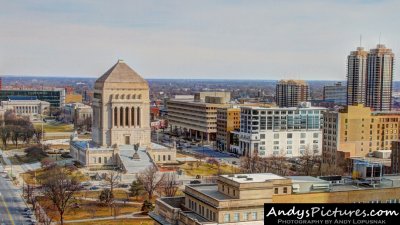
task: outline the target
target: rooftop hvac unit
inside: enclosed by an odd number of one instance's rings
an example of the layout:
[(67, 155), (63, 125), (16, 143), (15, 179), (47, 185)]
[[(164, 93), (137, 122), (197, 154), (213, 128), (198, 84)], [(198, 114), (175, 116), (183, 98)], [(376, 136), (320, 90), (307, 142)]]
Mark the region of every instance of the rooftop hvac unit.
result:
[(293, 193), (297, 193), (300, 192), (300, 185), (298, 184), (292, 184), (292, 191)]
[(247, 178), (247, 175), (238, 175), (237, 178)]
[(318, 184), (313, 184), (312, 187), (313, 191), (314, 190), (329, 189), (329, 183), (322, 183)]

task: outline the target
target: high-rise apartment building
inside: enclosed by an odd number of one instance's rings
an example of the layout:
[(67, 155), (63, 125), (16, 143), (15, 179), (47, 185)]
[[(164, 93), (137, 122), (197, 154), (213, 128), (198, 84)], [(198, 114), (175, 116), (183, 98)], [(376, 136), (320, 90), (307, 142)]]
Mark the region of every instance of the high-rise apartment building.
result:
[(400, 113), (391, 111), (386, 112), (376, 111), (371, 111), (373, 110), (360, 104), (358, 105), (350, 105), (339, 111), (328, 111), (323, 114), (324, 121), (323, 124), (323, 146), (322, 144), (323, 158), (324, 162), (333, 164), (346, 158), (353, 157), (363, 157), (367, 156), (374, 151), (381, 150), (390, 150), (392, 142), (399, 139), (400, 124)]
[(392, 90), (393, 72), (394, 54), (391, 49), (387, 48), (382, 44), (378, 44), (376, 48), (370, 50), (367, 61), (368, 71), (366, 91), (366, 105), (370, 107), (374, 110), (383, 111), (391, 110), (392, 100)]
[(361, 104), (365, 103), (366, 92), (367, 72), (367, 60), (368, 52), (363, 49), (362, 47), (358, 47), (356, 51), (352, 51), (347, 58), (347, 105)]
[(276, 88), (276, 102), (279, 107), (297, 107), (301, 102), (305, 102), (308, 101), (309, 95), (309, 88), (308, 84), (304, 81), (300, 80), (282, 80), (277, 83)]
[(216, 145), (218, 150), (225, 151), (229, 151), (230, 149), (230, 142), (231, 144), (233, 134), (230, 132), (241, 129), (240, 128), (240, 108), (236, 107), (227, 107), (223, 108), (218, 108), (217, 111), (217, 136), (216, 141), (217, 141)]
[(252, 155), (257, 154), (261, 157), (277, 156), (294, 157), (298, 157), (307, 154), (321, 155), (322, 151), (322, 113), (327, 108), (317, 107), (311, 107), (311, 103), (304, 103), (299, 106), (301, 107), (280, 108), (246, 107), (241, 107), (240, 137), (239, 141), (240, 151), (239, 153), (243, 155)]
[(392, 142), (392, 146), (391, 161), (391, 172), (395, 174), (400, 174), (400, 141), (398, 140)]
[(341, 82), (338, 82), (333, 85), (328, 85), (324, 86), (323, 93), (323, 100), (326, 101), (333, 101), (334, 104), (339, 105), (346, 105), (346, 86), (343, 86)]

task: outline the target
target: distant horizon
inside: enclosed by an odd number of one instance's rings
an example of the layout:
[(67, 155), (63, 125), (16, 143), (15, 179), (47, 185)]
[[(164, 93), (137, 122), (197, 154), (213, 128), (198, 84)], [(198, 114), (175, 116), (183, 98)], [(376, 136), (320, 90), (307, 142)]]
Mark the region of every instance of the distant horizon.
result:
[[(228, 78), (230, 79), (214, 78), (156, 78), (158, 77), (152, 78), (148, 78), (144, 77), (145, 80), (210, 80), (221, 81), (225, 80), (240, 81), (269, 81), (290, 80), (303, 80), (301, 79), (292, 78), (272, 79), (236, 79)], [(101, 75), (97, 76), (97, 77), (85, 75), (0, 75), (0, 77), (4, 77), (19, 78), (17, 77), (26, 78), (54, 78), (67, 79), (72, 78), (95, 79), (99, 78)], [(311, 80), (304, 80), (307, 81), (333, 81), (331, 82), (338, 81), (342, 81), (346, 82), (348, 80), (318, 80), (315, 79)], [(68, 76), (66, 77), (60, 77), (62, 76)]]
[[(152, 0), (121, 1), (118, 5), (110, 1), (83, 1), (73, 0), (64, 2), (47, 0), (37, 1), (28, 0), (24, 1), (3, 1), (0, 8), (0, 74), (57, 74), (61, 72), (64, 76), (79, 77), (83, 74), (88, 77), (96, 77), (109, 69), (118, 59), (122, 59), (140, 74), (150, 74), (145, 79), (178, 79), (182, 77), (194, 79), (219, 79), (278, 80), (287, 78), (310, 80), (345, 80), (347, 56), (361, 45), (367, 50), (374, 48), (379, 42), (391, 48), (396, 55), (400, 55), (400, 31), (394, 27), (399, 27), (398, 12), (400, 1), (310, 1), (306, 0), (290, 1), (263, 1), (227, 0), (215, 1), (211, 0), (195, 1), (169, 0), (162, 3)], [(398, 64), (394, 63), (394, 80), (398, 80)]]

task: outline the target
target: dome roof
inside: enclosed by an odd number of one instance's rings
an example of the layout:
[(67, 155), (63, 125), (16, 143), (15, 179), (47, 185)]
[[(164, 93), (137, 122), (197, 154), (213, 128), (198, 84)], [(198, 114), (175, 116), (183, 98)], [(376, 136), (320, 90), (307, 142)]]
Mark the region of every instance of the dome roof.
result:
[(146, 80), (144, 79), (136, 72), (131, 68), (122, 60), (118, 60), (118, 62), (114, 65), (106, 72), (99, 78), (96, 80), (95, 84), (95, 88), (103, 88), (113, 84), (115, 84), (120, 85), (115, 87), (118, 87), (123, 86), (123, 88), (134, 85), (133, 87), (135, 88), (140, 87), (144, 88), (148, 88), (148, 84)]

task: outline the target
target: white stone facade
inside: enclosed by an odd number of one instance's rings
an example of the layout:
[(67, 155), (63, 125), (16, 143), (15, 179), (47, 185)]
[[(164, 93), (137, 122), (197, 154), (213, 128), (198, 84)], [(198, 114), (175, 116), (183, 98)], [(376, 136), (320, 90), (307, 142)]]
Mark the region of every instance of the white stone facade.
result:
[(252, 155), (257, 154), (261, 157), (279, 156), (290, 157), (299, 157), (306, 154), (321, 155), (322, 151), (322, 112), (326, 110), (325, 108), (316, 107), (292, 108), (272, 108), (250, 107), (241, 107), (241, 128), (239, 138), (239, 146), (240, 150), (238, 153), (242, 155)]
[(1, 101), (1, 105), (4, 110), (11, 110), (17, 114), (18, 115), (24, 116), (28, 116), (32, 119), (34, 118), (32, 117), (42, 114), (47, 115), (49, 112), (50, 107), (50, 103), (48, 102), (37, 100), (38, 99), (32, 100), (13, 100), (11, 99), (7, 101)]
[(129, 145), (138, 144), (141, 146), (150, 146), (151, 139), (150, 132), (150, 109), (149, 88), (147, 82), (142, 78), (122, 61), (120, 61), (95, 82), (95, 86), (93, 104), (93, 141), (101, 146), (111, 146), (115, 144), (120, 145)]

